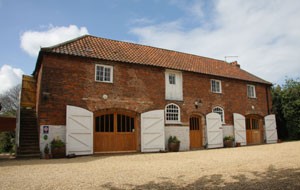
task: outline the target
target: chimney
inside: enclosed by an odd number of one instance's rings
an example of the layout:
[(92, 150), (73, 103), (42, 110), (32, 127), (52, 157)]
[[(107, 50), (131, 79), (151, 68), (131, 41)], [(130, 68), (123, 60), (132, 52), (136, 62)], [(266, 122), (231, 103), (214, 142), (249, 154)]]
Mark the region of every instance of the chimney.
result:
[(233, 62), (228, 63), (233, 66), (235, 66), (239, 68), (240, 68), (240, 63), (239, 65), (237, 61), (233, 61)]

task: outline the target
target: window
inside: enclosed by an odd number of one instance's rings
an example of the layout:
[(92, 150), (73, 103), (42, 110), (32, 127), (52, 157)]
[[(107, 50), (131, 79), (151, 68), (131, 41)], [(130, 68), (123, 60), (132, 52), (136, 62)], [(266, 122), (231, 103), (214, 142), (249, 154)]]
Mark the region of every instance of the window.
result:
[(131, 117), (125, 115), (117, 114), (117, 131), (120, 132), (132, 132), (134, 129), (134, 119), (135, 118)]
[(247, 85), (247, 93), (248, 97), (252, 98), (256, 98), (255, 86), (253, 85)]
[(135, 124), (134, 117), (122, 114), (116, 113), (109, 113), (111, 114), (107, 114), (95, 117), (95, 131), (98, 132), (104, 133), (129, 132), (134, 132), (135, 126)]
[(114, 115), (112, 114), (105, 114), (107, 115), (103, 115), (95, 118), (96, 122), (95, 120), (96, 126), (96, 132), (113, 132), (114, 130)]
[(224, 123), (225, 123), (224, 117), (225, 119), (224, 115), (224, 111), (223, 108), (219, 107), (214, 107), (212, 111), (213, 113), (217, 113), (220, 114), (221, 118), (221, 122)]
[(211, 80), (211, 91), (215, 93), (222, 93), (221, 82), (220, 80)]
[(165, 109), (166, 123), (179, 123), (180, 121), (180, 110), (179, 106), (178, 106), (175, 104), (168, 104)]
[(176, 80), (175, 75), (176, 74), (169, 74), (169, 84), (174, 84), (175, 86), (176, 83), (175, 78)]
[(102, 65), (96, 65), (95, 70), (95, 80), (99, 82), (105, 82), (112, 83), (113, 81), (113, 68), (112, 66)]

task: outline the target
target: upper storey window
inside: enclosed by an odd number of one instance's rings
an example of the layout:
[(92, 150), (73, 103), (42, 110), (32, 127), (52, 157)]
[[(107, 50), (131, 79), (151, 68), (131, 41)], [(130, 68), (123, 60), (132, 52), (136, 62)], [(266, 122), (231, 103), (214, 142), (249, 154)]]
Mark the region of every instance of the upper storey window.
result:
[(211, 91), (215, 93), (222, 93), (221, 81), (220, 80), (216, 80), (212, 79), (211, 82)]
[(95, 80), (99, 82), (105, 82), (112, 83), (113, 81), (113, 68), (112, 66), (104, 65), (100, 65), (98, 63), (95, 67)]
[(256, 98), (255, 86), (253, 85), (247, 85), (247, 94), (249, 98)]

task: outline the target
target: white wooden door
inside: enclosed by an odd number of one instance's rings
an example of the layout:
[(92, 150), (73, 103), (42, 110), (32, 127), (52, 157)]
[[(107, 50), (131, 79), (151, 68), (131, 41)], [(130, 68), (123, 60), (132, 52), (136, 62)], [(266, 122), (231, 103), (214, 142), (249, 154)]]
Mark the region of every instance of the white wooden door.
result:
[(170, 70), (166, 70), (165, 75), (166, 94), (166, 99), (171, 100), (181, 100), (183, 99), (182, 84), (182, 73), (179, 71)]
[(67, 154), (86, 155), (93, 154), (93, 113), (85, 109), (73, 106), (67, 106), (66, 130), (66, 154)]
[(277, 133), (276, 119), (274, 114), (270, 115), (269, 115), (264, 118), (265, 120), (265, 133), (266, 143), (277, 143), (278, 138)]
[(164, 116), (164, 110), (156, 110), (147, 112), (141, 114), (141, 151), (144, 152), (157, 152), (161, 150), (165, 150), (165, 145)]
[(215, 113), (210, 113), (206, 115), (206, 123), (207, 141), (207, 148), (214, 148), (223, 147), (223, 131), (221, 121), (221, 117), (219, 114)]
[(242, 145), (246, 145), (246, 127), (245, 118), (244, 116), (240, 114), (235, 113), (233, 114), (234, 120), (234, 128), (235, 142), (239, 142)]

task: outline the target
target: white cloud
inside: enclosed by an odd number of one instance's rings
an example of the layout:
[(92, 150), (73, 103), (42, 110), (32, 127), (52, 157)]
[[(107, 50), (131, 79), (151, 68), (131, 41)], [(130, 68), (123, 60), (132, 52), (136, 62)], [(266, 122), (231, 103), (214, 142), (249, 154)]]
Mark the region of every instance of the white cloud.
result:
[(34, 57), (37, 56), (39, 51), (41, 47), (47, 47), (55, 45), (63, 42), (89, 33), (86, 27), (82, 27), (80, 28), (74, 25), (71, 25), (67, 27), (64, 26), (60, 27), (55, 27), (50, 25), (45, 31), (28, 31), (24, 32), (21, 36), (21, 43), (20, 45), (23, 50), (30, 55)]
[(21, 69), (17, 68), (14, 68), (8, 65), (3, 65), (0, 69), (0, 94), (4, 92), (14, 86), (21, 83), (22, 76), (24, 73)]
[[(275, 83), (282, 82), (285, 76), (292, 77), (299, 77), (300, 69), (300, 21), (300, 1), (286, 1), (282, 0), (272, 1), (257, 0), (255, 1), (233, 0), (227, 0), (225, 1), (215, 1), (209, 6), (205, 6), (198, 1), (195, 1), (188, 5), (182, 6), (184, 11), (187, 11), (186, 16), (166, 23), (160, 23), (144, 26), (137, 26), (131, 29), (131, 33), (137, 35), (139, 43), (201, 55), (224, 60), (224, 56), (235, 55), (239, 56), (238, 60), (242, 68), (258, 76)], [(185, 27), (192, 18), (194, 27), (190, 28)], [(198, 19), (198, 24), (195, 24), (195, 19)], [(176, 3), (181, 1), (172, 1)], [(206, 7), (210, 7), (209, 11)], [(206, 20), (203, 18), (210, 18)]]

